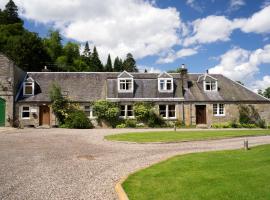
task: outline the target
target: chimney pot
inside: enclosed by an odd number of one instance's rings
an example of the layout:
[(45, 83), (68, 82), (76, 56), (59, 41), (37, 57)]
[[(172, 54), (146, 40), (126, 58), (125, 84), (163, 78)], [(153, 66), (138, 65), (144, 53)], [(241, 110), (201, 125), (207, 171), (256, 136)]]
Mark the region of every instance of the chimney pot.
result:
[(183, 69), (185, 69), (185, 64), (182, 64), (181, 67)]
[(209, 70), (207, 68), (206, 73), (209, 74)]

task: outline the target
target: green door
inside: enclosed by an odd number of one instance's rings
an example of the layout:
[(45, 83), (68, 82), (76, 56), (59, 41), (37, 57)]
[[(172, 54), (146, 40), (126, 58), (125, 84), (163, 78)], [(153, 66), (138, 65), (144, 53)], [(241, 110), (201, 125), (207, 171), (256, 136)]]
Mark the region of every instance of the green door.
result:
[(5, 126), (5, 101), (4, 100), (0, 98), (0, 126)]

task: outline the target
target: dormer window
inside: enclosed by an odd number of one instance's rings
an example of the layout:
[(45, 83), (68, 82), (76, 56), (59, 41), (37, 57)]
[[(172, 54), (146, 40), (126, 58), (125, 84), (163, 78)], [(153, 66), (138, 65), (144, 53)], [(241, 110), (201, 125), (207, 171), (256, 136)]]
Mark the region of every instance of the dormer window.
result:
[(133, 84), (134, 86), (133, 80), (133, 76), (127, 72), (125, 71), (121, 73), (118, 77), (118, 92), (133, 92)]
[(161, 79), (161, 78), (158, 80), (159, 84), (159, 88), (158, 88), (160, 92), (172, 92), (173, 88), (173, 80), (172, 78), (166, 79)]
[(173, 92), (173, 77), (169, 74), (165, 72), (163, 73), (161, 73), (158, 77), (158, 88), (159, 92)]
[(204, 90), (207, 91), (217, 91), (217, 81), (204, 81)]
[(28, 95), (34, 95), (34, 82), (32, 78), (29, 78), (24, 82), (23, 87), (23, 95), (27, 96)]

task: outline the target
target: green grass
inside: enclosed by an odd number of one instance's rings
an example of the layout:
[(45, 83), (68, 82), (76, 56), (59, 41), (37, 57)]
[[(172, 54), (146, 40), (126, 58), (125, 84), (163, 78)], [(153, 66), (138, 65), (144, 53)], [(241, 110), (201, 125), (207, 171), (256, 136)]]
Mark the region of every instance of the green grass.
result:
[(130, 133), (126, 133), (106, 136), (105, 138), (109, 140), (120, 141), (138, 142), (142, 143), (147, 142), (179, 142), (183, 141), (202, 140), (216, 139), (236, 137), (247, 136), (251, 136), (270, 135), (270, 130), (263, 130), (218, 130), (196, 131), (180, 131), (176, 132), (172, 131), (162, 131), (150, 132)]
[(243, 150), (225, 151), (203, 153), (189, 154), (175, 157), (138, 172), (129, 176), (127, 180), (123, 183), (123, 187), (127, 194), (130, 200), (270, 200), (270, 145), (259, 146), (248, 151)]

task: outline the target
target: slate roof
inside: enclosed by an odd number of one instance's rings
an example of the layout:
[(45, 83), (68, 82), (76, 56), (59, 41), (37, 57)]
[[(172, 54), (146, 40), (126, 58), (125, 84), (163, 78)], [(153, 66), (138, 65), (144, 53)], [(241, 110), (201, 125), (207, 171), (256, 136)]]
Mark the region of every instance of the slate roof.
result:
[(67, 94), (70, 99), (77, 102), (88, 102), (100, 99), (105, 99), (105, 98), (122, 100), (127, 99), (136, 99), (147, 98), (148, 100), (157, 101), (165, 100), (170, 101), (206, 102), (212, 101), (233, 102), (265, 102), (270, 103), (270, 101), (251, 91), (239, 84), (221, 75), (210, 74), (210, 75), (218, 80), (218, 91), (214, 92), (208, 92), (204, 91), (202, 82), (197, 83), (198, 77), (203, 74), (188, 74), (187, 80), (188, 82), (187, 87), (183, 89), (180, 74), (176, 73), (169, 73), (174, 79), (174, 91), (171, 93), (162, 93), (158, 92), (158, 76), (161, 74), (155, 73), (130, 73), (134, 79), (134, 92), (130, 94), (126, 94), (118, 93), (117, 78), (120, 73), (108, 72), (76, 73), (72, 72), (68, 73), (54, 72), (29, 72), (27, 75), (35, 80), (36, 84), (35, 91), (36, 95), (28, 97), (23, 97), (21, 90), (18, 100), (20, 102), (49, 102), (49, 92), (51, 84), (55, 82), (59, 84), (62, 90), (63, 94)]

